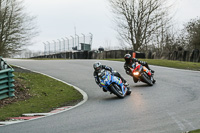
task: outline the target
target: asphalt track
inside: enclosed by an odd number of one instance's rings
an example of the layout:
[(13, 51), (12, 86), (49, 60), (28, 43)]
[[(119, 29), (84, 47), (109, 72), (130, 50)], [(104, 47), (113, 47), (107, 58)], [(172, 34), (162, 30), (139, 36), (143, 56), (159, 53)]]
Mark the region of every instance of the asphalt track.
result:
[(155, 72), (155, 78), (157, 81), (154, 86), (150, 87), (143, 83), (139, 83), (135, 84), (130, 76), (126, 75), (124, 71), (122, 62), (108, 61), (101, 61), (101, 63), (112, 67), (120, 73), (128, 82), (132, 90), (132, 94), (122, 99), (118, 99), (115, 95), (111, 95), (102, 91), (96, 84), (94, 81), (92, 64), (98, 60), (41, 60), (43, 61), (35, 60), (9, 60), (6, 61), (11, 64), (20, 66), (52, 76), (74, 85), (85, 91), (88, 95), (88, 100), (83, 104), (71, 110), (47, 117), (30, 121), (4, 126), (0, 126), (0, 133), (9, 133), (13, 132), (18, 133), (179, 133), (200, 128), (200, 72), (194, 71), (183, 70), (154, 66), (150, 66)]

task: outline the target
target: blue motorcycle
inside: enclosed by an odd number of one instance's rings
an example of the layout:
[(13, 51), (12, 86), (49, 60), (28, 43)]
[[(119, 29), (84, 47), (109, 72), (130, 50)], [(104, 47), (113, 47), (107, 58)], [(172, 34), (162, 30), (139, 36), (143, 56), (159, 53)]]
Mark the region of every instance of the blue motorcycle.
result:
[(110, 73), (112, 72), (102, 69), (104, 70), (100, 70), (102, 71), (98, 73), (98, 77), (99, 77), (100, 84), (105, 90), (109, 91), (109, 92), (114, 94), (120, 98), (124, 98), (126, 94), (127, 95), (130, 95), (131, 93), (130, 89), (123, 84), (122, 80), (118, 77), (117, 77), (112, 74)]

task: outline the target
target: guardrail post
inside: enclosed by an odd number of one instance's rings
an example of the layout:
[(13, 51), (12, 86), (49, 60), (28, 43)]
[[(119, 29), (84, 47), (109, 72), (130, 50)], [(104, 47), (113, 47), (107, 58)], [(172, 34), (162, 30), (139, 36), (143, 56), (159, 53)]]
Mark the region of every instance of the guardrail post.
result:
[(13, 92), (16, 91), (12, 88), (14, 87), (13, 81), (14, 83), (14, 78), (13, 80), (14, 74), (13, 75), (14, 69), (10, 69), (10, 71), (8, 73), (8, 79), (9, 93), (9, 97), (11, 97), (15, 96)]

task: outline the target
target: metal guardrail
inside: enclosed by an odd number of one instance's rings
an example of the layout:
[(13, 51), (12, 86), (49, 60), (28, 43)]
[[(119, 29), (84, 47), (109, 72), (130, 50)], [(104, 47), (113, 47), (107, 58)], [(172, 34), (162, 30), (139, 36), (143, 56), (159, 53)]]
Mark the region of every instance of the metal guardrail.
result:
[(14, 69), (10, 66), (0, 57), (0, 100), (10, 97), (16, 96), (14, 95), (14, 91), (16, 90), (13, 89), (14, 85), (13, 83), (14, 81), (13, 76), (14, 78), (14, 73), (13, 75)]

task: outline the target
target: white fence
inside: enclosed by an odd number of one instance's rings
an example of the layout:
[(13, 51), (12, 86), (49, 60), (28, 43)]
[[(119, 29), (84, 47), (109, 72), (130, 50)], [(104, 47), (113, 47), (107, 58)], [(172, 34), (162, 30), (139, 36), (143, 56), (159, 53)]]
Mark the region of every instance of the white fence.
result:
[(92, 42), (93, 36), (90, 32), (90, 35), (86, 35), (86, 37), (83, 33), (81, 36), (76, 34), (75, 36), (65, 37), (60, 39), (49, 41), (43, 43), (44, 45), (44, 55), (48, 55), (53, 54), (64, 52), (71, 51), (74, 49), (79, 50), (81, 50), (81, 43), (92, 45)]

